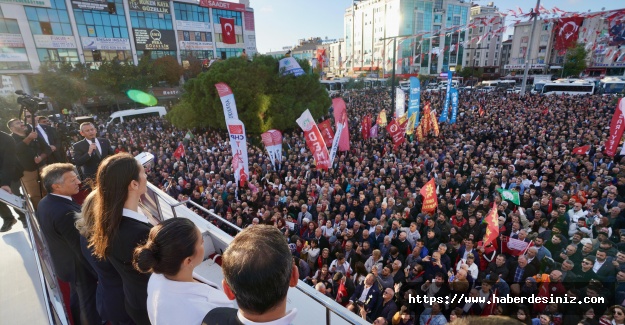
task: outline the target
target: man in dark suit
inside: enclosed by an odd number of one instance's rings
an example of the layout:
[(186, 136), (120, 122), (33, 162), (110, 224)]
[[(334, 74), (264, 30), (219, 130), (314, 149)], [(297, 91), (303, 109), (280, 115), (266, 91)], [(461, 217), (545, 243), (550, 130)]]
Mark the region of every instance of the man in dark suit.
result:
[(49, 194), (42, 199), (36, 215), (47, 242), (54, 268), (59, 279), (70, 284), (70, 307), (75, 324), (100, 324), (101, 320), (96, 309), (96, 298), (97, 276), (81, 253), (79, 232), (74, 224), (75, 213), (80, 212), (80, 206), (72, 201), (71, 196), (79, 192), (81, 182), (74, 171), (75, 167), (70, 164), (57, 163), (45, 167), (42, 172), (43, 183)]
[(81, 172), (84, 179), (91, 178), (91, 179), (95, 178), (99, 164), (103, 160), (108, 156), (113, 154), (114, 152), (108, 140), (103, 138), (96, 138), (97, 131), (94, 125), (88, 121), (80, 125), (80, 134), (85, 138), (73, 145), (74, 155), (74, 164), (81, 169)]
[[(0, 190), (3, 190), (11, 194), (19, 195), (20, 179), (23, 171), (19, 168), (15, 152), (16, 148), (15, 143), (12, 137), (4, 132), (0, 132)], [(4, 232), (9, 231), (16, 222), (12, 212), (6, 204), (0, 201), (0, 216), (3, 220), (3, 224), (0, 230), (0, 232)], [(27, 226), (25, 215), (20, 210), (15, 210), (25, 229)]]
[(605, 249), (599, 248), (596, 253), (596, 260), (593, 266), (593, 270), (596, 274), (599, 280), (604, 283), (615, 283), (616, 269), (614, 265), (612, 257), (608, 257)]
[(35, 128), (39, 138), (43, 139), (50, 148), (52, 153), (48, 157), (47, 162), (48, 164), (60, 162), (64, 162), (62, 153), (63, 151), (56, 129), (50, 126), (50, 122), (48, 118), (44, 116), (38, 116), (36, 122), (37, 122)]
[(509, 275), (507, 281), (508, 284), (510, 284), (511, 293), (514, 295), (518, 295), (520, 292), (520, 288), (524, 285), (525, 281), (528, 277), (532, 277), (537, 274), (537, 270), (535, 269), (533, 265), (529, 264), (527, 259), (525, 255), (521, 255), (516, 262), (512, 262), (509, 269)]
[(357, 286), (353, 294), (350, 299), (350, 303), (347, 308), (354, 311), (356, 306), (363, 308), (364, 307), (367, 312), (368, 317), (371, 317), (373, 312), (375, 312), (378, 305), (378, 301), (381, 297), (381, 292), (379, 287), (373, 274), (368, 274), (365, 279), (364, 283)]

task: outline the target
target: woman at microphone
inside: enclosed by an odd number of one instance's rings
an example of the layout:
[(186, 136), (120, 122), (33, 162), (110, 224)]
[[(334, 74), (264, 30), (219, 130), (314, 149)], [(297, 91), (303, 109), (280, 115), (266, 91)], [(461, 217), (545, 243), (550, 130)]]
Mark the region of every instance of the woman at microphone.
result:
[(150, 325), (146, 306), (149, 275), (135, 270), (132, 263), (135, 247), (145, 243), (152, 227), (148, 219), (139, 208), (140, 196), (147, 192), (147, 176), (143, 167), (131, 154), (121, 153), (105, 158), (99, 167), (96, 176), (96, 192), (93, 204), (89, 208), (93, 211), (83, 211), (83, 213), (93, 213), (95, 220), (92, 234), (89, 240), (89, 248), (93, 250), (93, 255), (100, 260), (107, 259), (122, 278), (125, 309), (136, 325)]
[(134, 254), (133, 265), (137, 271), (151, 275), (148, 285), (148, 293), (147, 306), (149, 318), (152, 325), (171, 324), (201, 324), (207, 312), (217, 307), (233, 307), (232, 303), (216, 284), (210, 282), (193, 272), (194, 268), (202, 263), (204, 255), (203, 237), (193, 222), (185, 218), (172, 218), (152, 228), (147, 243), (136, 248)]

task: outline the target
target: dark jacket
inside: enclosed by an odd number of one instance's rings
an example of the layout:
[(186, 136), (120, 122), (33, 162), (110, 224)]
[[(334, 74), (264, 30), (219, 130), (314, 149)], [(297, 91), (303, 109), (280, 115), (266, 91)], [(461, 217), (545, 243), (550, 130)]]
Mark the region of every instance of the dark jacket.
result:
[(16, 149), (15, 143), (13, 138), (9, 135), (3, 132), (0, 132), (0, 186), (10, 186), (13, 181), (19, 180), (21, 178), (22, 174), (21, 170), (19, 170), (17, 160), (15, 159)]
[[(378, 305), (378, 300), (381, 300), (381, 292), (377, 282), (372, 285), (372, 286), (369, 290), (368, 294), (364, 302), (366, 310), (370, 312), (368, 314), (372, 315)], [(352, 302), (356, 303), (362, 294), (365, 286), (366, 285), (362, 284), (357, 286), (350, 298)]]
[(95, 151), (90, 156), (88, 152), (90, 145), (86, 139), (74, 143), (73, 147), (74, 151), (73, 160), (75, 165), (80, 168), (83, 178), (94, 178), (97, 172), (98, 167), (101, 161), (105, 159), (108, 156), (114, 154), (114, 152), (108, 140), (103, 138), (97, 138), (101, 148), (102, 152), (99, 156)]
[(38, 138), (33, 140), (28, 144), (24, 143), (23, 139), (27, 138), (14, 133), (11, 134), (15, 142), (16, 154), (20, 165), (24, 171), (34, 171), (45, 164), (45, 160), (36, 165), (35, 158), (43, 154), (49, 155), (51, 153), (50, 149), (47, 145), (44, 140)]

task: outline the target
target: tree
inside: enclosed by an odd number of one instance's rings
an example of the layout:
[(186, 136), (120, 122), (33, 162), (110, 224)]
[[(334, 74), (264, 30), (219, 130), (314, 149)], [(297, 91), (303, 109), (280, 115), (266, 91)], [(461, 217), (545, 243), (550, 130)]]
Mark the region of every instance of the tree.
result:
[(0, 110), (0, 130), (6, 132), (10, 132), (7, 127), (7, 122), (12, 119), (19, 117), (20, 107), (17, 103), (17, 96), (12, 94), (8, 96), (0, 96), (0, 107), (3, 107)]
[[(213, 63), (208, 71), (185, 83), (185, 93), (180, 104), (176, 105), (166, 116), (176, 126), (181, 128), (206, 127), (225, 129), (226, 124), (222, 104), (214, 84), (221, 82), (228, 84), (234, 93), (239, 119), (245, 124), (247, 133), (258, 134), (273, 129), (285, 130), (297, 127), (296, 119), (308, 108), (313, 116), (317, 118), (327, 114), (331, 101), (316, 74), (306, 74), (296, 77), (291, 75), (281, 76), (278, 71), (278, 60), (270, 56), (257, 55), (252, 62), (239, 57)], [(304, 70), (310, 68), (305, 62), (300, 62)]]
[(48, 62), (41, 65), (39, 74), (35, 75), (35, 87), (40, 91), (57, 103), (57, 109), (60, 110), (64, 108), (71, 108), (73, 103), (77, 102), (82, 97), (87, 96), (89, 89), (88, 85), (86, 81), (89, 72), (89, 68), (82, 64), (59, 63), (59, 64)]
[(587, 64), (588, 52), (585, 48), (585, 44), (577, 43), (576, 46), (568, 50), (565, 57), (565, 62), (563, 66), (564, 71), (562, 72), (566, 76), (572, 76), (576, 77), (587, 68)]
[(184, 72), (183, 67), (178, 63), (177, 59), (173, 56), (165, 56), (155, 60), (153, 63), (154, 68), (157, 72), (158, 81), (165, 81), (168, 85), (173, 86), (178, 86), (180, 79)]

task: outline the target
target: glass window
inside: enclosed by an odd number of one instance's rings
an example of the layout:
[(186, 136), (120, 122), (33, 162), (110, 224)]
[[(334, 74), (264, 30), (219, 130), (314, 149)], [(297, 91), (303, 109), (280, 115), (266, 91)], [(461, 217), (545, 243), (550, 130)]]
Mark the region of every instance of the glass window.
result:
[(190, 41), (190, 32), (188, 31), (183, 31), (183, 37), (184, 41)]
[(70, 22), (68, 13), (64, 11), (59, 11), (58, 13), (59, 17), (59, 21), (63, 23), (68, 23)]
[(59, 18), (58, 11), (56, 10), (49, 10), (47, 11), (50, 21), (53, 22), (59, 22)]
[(37, 8), (37, 12), (38, 20), (40, 21), (44, 21), (48, 22), (49, 20), (48, 14), (46, 9), (44, 8)]
[(24, 7), (26, 14), (28, 20), (38, 20), (36, 8), (30, 7)]
[(235, 25), (240, 26), (242, 25), (242, 17), (241, 12), (218, 9), (213, 9), (213, 20), (216, 24), (220, 22), (220, 17), (229, 18), (234, 18), (235, 20)]
[(195, 37), (194, 36), (195, 40), (196, 41), (202, 41), (202, 36), (201, 38), (202, 33), (200, 32), (196, 32), (194, 33)]

